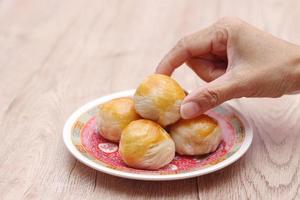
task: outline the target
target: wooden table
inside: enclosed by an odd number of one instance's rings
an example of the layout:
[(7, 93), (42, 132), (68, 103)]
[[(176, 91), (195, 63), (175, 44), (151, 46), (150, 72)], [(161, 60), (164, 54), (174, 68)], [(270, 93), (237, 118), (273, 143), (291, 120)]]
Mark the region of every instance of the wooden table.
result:
[[(100, 200), (119, 199), (283, 199), (300, 199), (300, 96), (286, 96), (276, 99), (242, 99), (231, 102), (237, 109), (241, 110), (251, 122), (255, 130), (253, 145), (244, 157), (234, 164), (218, 172), (200, 177), (180, 181), (158, 182), (135, 181), (110, 176), (94, 170), (78, 162), (67, 150), (62, 141), (62, 130), (65, 120), (76, 108), (89, 101), (106, 94), (135, 87), (147, 75), (153, 72), (157, 64), (167, 51), (183, 36), (209, 25), (220, 17), (226, 15), (235, 15), (277, 36), (299, 44), (300, 40), (300, 2), (296, 0), (280, 1), (265, 1), (257, 0), (249, 1), (177, 0), (152, 1), (56, 0), (1, 0), (0, 5), (0, 133), (1, 138), (0, 155), (0, 199), (96, 199)], [(198, 86), (200, 81), (186, 66), (176, 71), (174, 77), (186, 88), (192, 89)]]

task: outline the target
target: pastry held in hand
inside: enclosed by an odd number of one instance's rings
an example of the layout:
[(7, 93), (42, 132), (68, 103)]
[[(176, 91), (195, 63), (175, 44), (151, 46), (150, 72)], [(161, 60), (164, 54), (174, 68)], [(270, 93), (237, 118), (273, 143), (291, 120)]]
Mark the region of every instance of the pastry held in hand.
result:
[(150, 119), (164, 126), (174, 123), (180, 119), (180, 106), (182, 101), (186, 96), (184, 91), (177, 82), (168, 76), (158, 74), (154, 74), (149, 76), (140, 84), (135, 93), (134, 97), (134, 101), (136, 110), (143, 118)]
[(172, 161), (175, 155), (175, 145), (173, 141), (167, 132), (158, 124), (154, 122), (149, 120), (141, 119), (142, 120), (133, 121), (123, 130), (119, 146), (119, 151), (122, 159), (127, 165), (135, 168), (146, 169), (158, 169), (166, 165)]
[(200, 155), (209, 153), (215, 151), (220, 143), (222, 138), (221, 131), (218, 124), (216, 120), (208, 116), (203, 114), (193, 119), (181, 119), (176, 123), (172, 125), (168, 129), (175, 143), (176, 148), (176, 152), (182, 155)]
[(98, 117), (97, 121), (98, 123), (98, 127), (100, 135), (109, 140), (112, 141), (116, 142), (120, 140), (120, 137), (123, 130), (129, 123), (140, 118), (140, 116), (136, 113), (133, 100), (129, 97), (122, 97), (124, 98), (120, 98), (114, 99), (103, 104), (99, 106), (98, 113)]

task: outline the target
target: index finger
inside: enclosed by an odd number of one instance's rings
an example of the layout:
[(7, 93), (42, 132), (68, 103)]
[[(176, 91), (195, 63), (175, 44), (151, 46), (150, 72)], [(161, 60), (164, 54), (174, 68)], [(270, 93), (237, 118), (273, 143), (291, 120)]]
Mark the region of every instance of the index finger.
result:
[(203, 30), (192, 34), (181, 39), (167, 54), (161, 61), (156, 69), (156, 73), (168, 75), (171, 75), (175, 69), (182, 65), (185, 62), (192, 57), (197, 56), (198, 56), (209, 53), (211, 51), (212, 35), (212, 27), (209, 27)]

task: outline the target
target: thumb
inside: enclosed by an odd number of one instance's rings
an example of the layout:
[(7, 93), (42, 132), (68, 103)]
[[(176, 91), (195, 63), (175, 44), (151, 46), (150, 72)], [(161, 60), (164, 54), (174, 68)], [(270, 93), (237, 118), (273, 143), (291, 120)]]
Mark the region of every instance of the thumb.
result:
[(241, 84), (237, 80), (233, 80), (229, 79), (229, 75), (225, 74), (224, 75), (213, 81), (202, 86), (189, 94), (184, 100), (181, 106), (180, 112), (182, 118), (187, 119), (193, 118), (198, 116), (210, 109), (230, 99), (234, 98), (243, 97), (242, 91), (246, 91), (241, 89)]

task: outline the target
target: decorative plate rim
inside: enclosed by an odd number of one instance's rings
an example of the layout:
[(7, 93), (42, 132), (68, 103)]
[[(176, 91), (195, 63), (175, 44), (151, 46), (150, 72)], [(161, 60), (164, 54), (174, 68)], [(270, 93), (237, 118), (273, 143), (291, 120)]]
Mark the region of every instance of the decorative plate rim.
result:
[(228, 158), (220, 162), (215, 165), (202, 169), (184, 173), (176, 174), (157, 175), (147, 174), (139, 174), (121, 171), (104, 166), (92, 161), (86, 157), (81, 154), (76, 148), (72, 142), (71, 137), (71, 131), (74, 123), (82, 114), (95, 106), (114, 98), (122, 97), (127, 96), (132, 96), (136, 90), (132, 89), (115, 93), (98, 98), (87, 103), (76, 110), (67, 120), (64, 126), (63, 131), (63, 139), (65, 144), (67, 148), (74, 157), (81, 162), (90, 167), (101, 172), (115, 176), (131, 179), (140, 180), (158, 181), (175, 180), (191, 178), (203, 175), (214, 172), (223, 168), (233, 163), (243, 156), (247, 151), (251, 145), (253, 138), (253, 130), (249, 123), (240, 112), (226, 102), (220, 106), (226, 109), (232, 110), (235, 114), (240, 120), (244, 126), (245, 134), (245, 139), (242, 143), (239, 149), (232, 155)]

